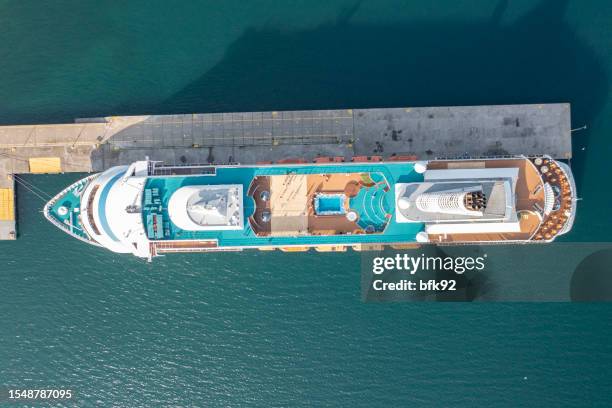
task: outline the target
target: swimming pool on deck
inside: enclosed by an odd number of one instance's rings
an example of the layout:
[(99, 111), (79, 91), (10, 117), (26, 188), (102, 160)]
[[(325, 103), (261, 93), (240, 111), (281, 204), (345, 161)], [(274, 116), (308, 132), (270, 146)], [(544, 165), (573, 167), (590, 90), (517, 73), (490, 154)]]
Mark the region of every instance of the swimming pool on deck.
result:
[(345, 214), (346, 194), (335, 194), (319, 193), (315, 196), (314, 203), (314, 210), (315, 214), (320, 216), (331, 215), (341, 215)]
[[(246, 247), (292, 245), (309, 245), (355, 243), (375, 243), (414, 242), (417, 233), (423, 230), (423, 223), (397, 223), (393, 212), (395, 199), (393, 185), (397, 183), (417, 182), (423, 180), (422, 175), (415, 172), (413, 164), (400, 162), (371, 163), (328, 165), (301, 165), (250, 167), (235, 167), (229, 166), (217, 167), (215, 174), (192, 176), (167, 176), (151, 177), (146, 181), (143, 204), (143, 223), (147, 228), (150, 239), (161, 240), (217, 240), (220, 247)], [(361, 173), (368, 178), (368, 187), (360, 190), (357, 196), (349, 198), (341, 194), (329, 194), (319, 198), (319, 211), (335, 213), (345, 210), (344, 202), (348, 200), (349, 207), (356, 210), (361, 214), (358, 224), (370, 233), (362, 234), (329, 235), (269, 236), (257, 236), (251, 228), (247, 220), (255, 210), (255, 201), (246, 194), (252, 181), (256, 176), (332, 174), (335, 173)], [(244, 228), (240, 230), (206, 231), (190, 231), (182, 230), (172, 223), (167, 210), (169, 200), (173, 193), (181, 187), (193, 185), (226, 185), (239, 184), (243, 185)]]

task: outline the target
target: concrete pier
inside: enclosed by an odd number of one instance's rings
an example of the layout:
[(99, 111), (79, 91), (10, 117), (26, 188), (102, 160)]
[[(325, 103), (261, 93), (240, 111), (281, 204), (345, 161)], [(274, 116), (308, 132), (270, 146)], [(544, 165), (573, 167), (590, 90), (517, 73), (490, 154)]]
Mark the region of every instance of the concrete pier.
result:
[(349, 159), (354, 156), (405, 154), (415, 155), (424, 160), (443, 157), (547, 154), (558, 159), (571, 159), (570, 104), (544, 104), (540, 105), (518, 105), (327, 110), (135, 116), (78, 119), (71, 124), (0, 126), (0, 239), (14, 239), (16, 235), (14, 208), (9, 203), (14, 197), (13, 174), (34, 172), (47, 160), (60, 166), (41, 166), (51, 172), (84, 172), (101, 171), (114, 165), (127, 164), (145, 157), (170, 164), (191, 163), (252, 163), (297, 157), (311, 160), (318, 156), (343, 156)]

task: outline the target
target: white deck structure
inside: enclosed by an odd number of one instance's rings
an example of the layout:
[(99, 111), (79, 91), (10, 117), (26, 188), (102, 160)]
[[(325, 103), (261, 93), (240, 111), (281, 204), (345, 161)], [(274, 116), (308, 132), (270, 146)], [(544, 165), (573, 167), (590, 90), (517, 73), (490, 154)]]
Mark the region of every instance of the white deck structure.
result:
[[(102, 173), (89, 184), (83, 194), (81, 201), (81, 218), (83, 226), (90, 236), (101, 245), (114, 252), (121, 253), (131, 253), (140, 257), (149, 257), (149, 241), (146, 236), (141, 213), (139, 209), (146, 177), (142, 175), (142, 171), (146, 171), (146, 161), (144, 170), (137, 167), (138, 162), (131, 166), (122, 166), (114, 167)], [(129, 207), (136, 211), (128, 211)]]
[[(515, 188), (519, 172), (518, 168), (498, 168), (494, 169), (474, 168), (465, 169), (429, 170), (424, 173), (424, 181), (420, 183), (399, 183), (395, 185), (397, 205), (395, 213), (398, 222), (424, 222), (426, 234), (451, 234), (503, 232), (517, 232), (521, 230), (515, 206), (516, 198)], [(464, 201), (468, 193), (484, 194), (486, 205), (480, 211), (466, 208)]]
[(224, 230), (239, 230), (244, 228), (243, 205), (243, 185), (197, 185), (182, 187), (172, 194), (168, 204), (168, 213), (173, 223), (178, 227), (184, 230), (191, 231)]

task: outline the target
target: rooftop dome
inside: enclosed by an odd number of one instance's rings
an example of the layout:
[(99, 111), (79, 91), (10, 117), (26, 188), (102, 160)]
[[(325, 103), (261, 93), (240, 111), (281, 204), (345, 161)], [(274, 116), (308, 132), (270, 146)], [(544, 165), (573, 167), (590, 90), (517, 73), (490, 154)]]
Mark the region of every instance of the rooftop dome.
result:
[(168, 202), (168, 213), (173, 223), (178, 227), (184, 230), (196, 231), (201, 230), (243, 229), (242, 185), (196, 185), (183, 187), (175, 191)]

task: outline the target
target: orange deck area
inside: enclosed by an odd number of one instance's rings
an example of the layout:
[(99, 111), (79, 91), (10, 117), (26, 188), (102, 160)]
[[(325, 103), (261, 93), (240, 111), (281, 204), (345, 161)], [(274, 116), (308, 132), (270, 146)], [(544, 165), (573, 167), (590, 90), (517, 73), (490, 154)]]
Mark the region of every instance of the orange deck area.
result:
[[(367, 185), (367, 178), (360, 173), (334, 173), (330, 174), (316, 174), (300, 176), (274, 176), (256, 177), (250, 187), (248, 193), (255, 200), (256, 210), (249, 220), (255, 233), (260, 236), (271, 235), (275, 236), (290, 235), (325, 235), (358, 234), (366, 232), (354, 221), (349, 221), (345, 214), (339, 215), (316, 215), (313, 204), (315, 196), (319, 193), (341, 193), (347, 197), (344, 210), (349, 211), (349, 199), (357, 195), (361, 189)], [(260, 194), (266, 190), (275, 200), (264, 200)], [(272, 219), (268, 222), (264, 222), (263, 217), (266, 211)]]
[[(313, 204), (314, 197), (318, 193), (343, 193), (349, 198), (357, 195), (362, 186), (362, 178), (360, 173), (350, 173), (319, 175), (312, 175), (308, 177), (308, 222), (310, 235), (334, 235), (350, 233), (363, 233), (363, 231), (356, 222), (352, 222), (347, 219), (345, 215), (335, 215), (317, 216), (314, 211)], [(349, 211), (347, 199), (345, 210)]]
[(428, 169), (469, 168), (495, 168), (518, 167), (519, 171), (516, 187), (516, 207), (519, 217), (521, 232), (453, 234), (430, 234), (431, 242), (470, 242), (516, 240), (529, 240), (540, 226), (541, 218), (537, 211), (538, 206), (541, 210), (544, 206), (544, 192), (542, 175), (530, 159), (514, 159), (498, 160), (492, 159), (490, 160), (450, 161), (436, 161), (428, 163)]

